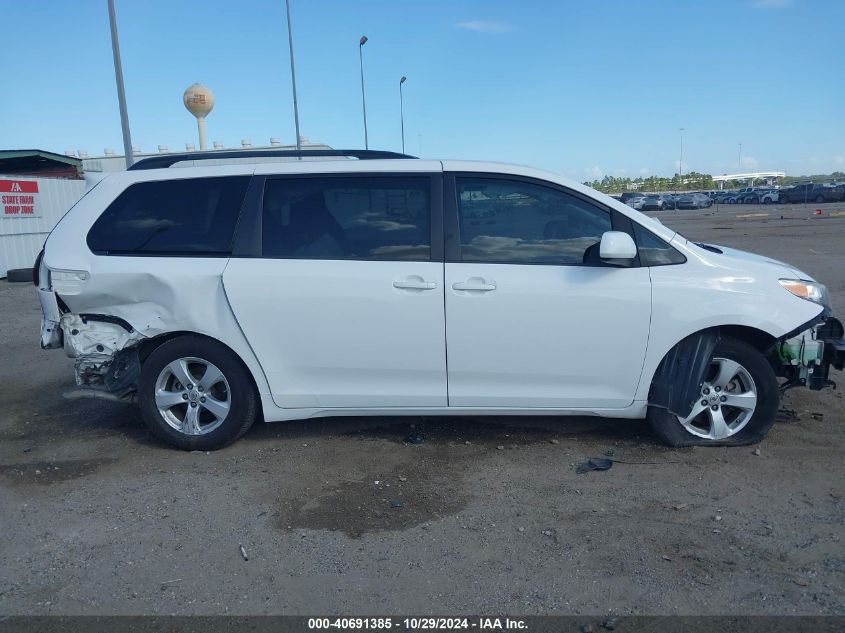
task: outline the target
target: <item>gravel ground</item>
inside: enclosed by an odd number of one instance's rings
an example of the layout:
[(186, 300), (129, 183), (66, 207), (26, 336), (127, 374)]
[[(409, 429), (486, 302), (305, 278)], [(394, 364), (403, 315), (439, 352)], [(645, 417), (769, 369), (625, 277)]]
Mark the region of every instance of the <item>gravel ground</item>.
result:
[[(237, 444), (215, 453), (184, 453), (159, 445), (147, 434), (133, 405), (64, 397), (73, 388), (72, 363), (59, 351), (42, 352), (37, 345), (39, 310), (31, 285), (0, 284), (0, 614), (370, 614), (374, 613), (649, 614), (845, 614), (845, 577), (842, 392), (794, 390), (785, 398), (779, 424), (759, 447), (672, 450), (657, 444), (642, 422), (578, 418), (332, 419), (257, 426)], [(691, 238), (757, 251), (795, 264), (829, 285), (838, 314), (845, 315), (845, 205), (792, 206), (730, 207), (653, 214)], [(610, 453), (621, 461), (608, 471), (575, 474), (576, 464)], [(411, 434), (422, 434), (421, 444), (405, 441)]]

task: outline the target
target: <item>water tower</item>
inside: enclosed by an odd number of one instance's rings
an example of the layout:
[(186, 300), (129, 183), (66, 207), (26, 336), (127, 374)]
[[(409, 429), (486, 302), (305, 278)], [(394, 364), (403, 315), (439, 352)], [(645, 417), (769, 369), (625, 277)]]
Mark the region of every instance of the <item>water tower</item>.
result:
[(214, 106), (214, 97), (211, 91), (206, 87), (199, 83), (194, 83), (187, 88), (183, 95), (183, 102), (188, 111), (197, 118), (200, 150), (206, 150), (205, 118), (212, 110)]

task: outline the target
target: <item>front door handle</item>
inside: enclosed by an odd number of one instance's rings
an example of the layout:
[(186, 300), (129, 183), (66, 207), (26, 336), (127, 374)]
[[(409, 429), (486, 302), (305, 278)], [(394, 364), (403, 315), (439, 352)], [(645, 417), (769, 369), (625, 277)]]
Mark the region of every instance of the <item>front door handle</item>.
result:
[(400, 289), (413, 290), (431, 290), (437, 288), (437, 283), (423, 280), (421, 277), (415, 276), (400, 280), (393, 281), (393, 287)]
[(464, 282), (459, 282), (453, 283), (452, 288), (458, 291), (474, 291), (487, 292), (496, 290), (496, 284), (477, 277), (473, 277)]

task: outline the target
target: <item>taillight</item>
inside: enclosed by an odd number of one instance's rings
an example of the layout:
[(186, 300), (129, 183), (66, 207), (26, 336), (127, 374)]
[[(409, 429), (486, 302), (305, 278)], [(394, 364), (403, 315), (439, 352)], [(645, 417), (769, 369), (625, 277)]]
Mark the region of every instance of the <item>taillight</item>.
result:
[(33, 267), (32, 276), (33, 283), (36, 287), (40, 287), (40, 267), (44, 254), (44, 249), (42, 248), (37, 257), (35, 263)]

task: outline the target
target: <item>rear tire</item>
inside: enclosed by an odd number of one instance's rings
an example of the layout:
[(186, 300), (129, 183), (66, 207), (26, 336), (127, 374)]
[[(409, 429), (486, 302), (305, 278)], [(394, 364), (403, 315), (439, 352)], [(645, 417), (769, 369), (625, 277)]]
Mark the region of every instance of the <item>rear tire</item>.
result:
[(232, 351), (217, 341), (196, 335), (185, 335), (164, 342), (151, 353), (142, 366), (138, 387), (138, 398), (143, 420), (154, 436), (178, 448), (185, 450), (214, 450), (230, 444), (239, 438), (252, 426), (258, 415), (258, 398), (253, 384), (244, 365)]
[[(780, 401), (780, 394), (776, 377), (772, 368), (764, 356), (755, 348), (741, 340), (725, 336), (714, 349), (713, 359), (723, 359), (711, 362), (711, 369), (692, 414), (697, 408), (701, 412), (684, 422), (676, 415), (663, 408), (649, 406), (647, 418), (656, 436), (671, 447), (708, 446), (741, 446), (758, 443), (766, 436), (774, 424)], [(723, 366), (725, 375), (732, 373), (732, 363), (739, 368), (724, 385), (718, 382)], [(753, 393), (756, 397), (753, 410), (748, 409), (747, 395)], [(741, 406), (736, 407), (719, 401), (722, 397)], [(714, 422), (711, 413), (726, 426)], [(717, 412), (710, 409), (714, 405), (718, 407)], [(715, 394), (716, 402), (709, 401)], [(703, 406), (705, 399), (709, 404)]]

